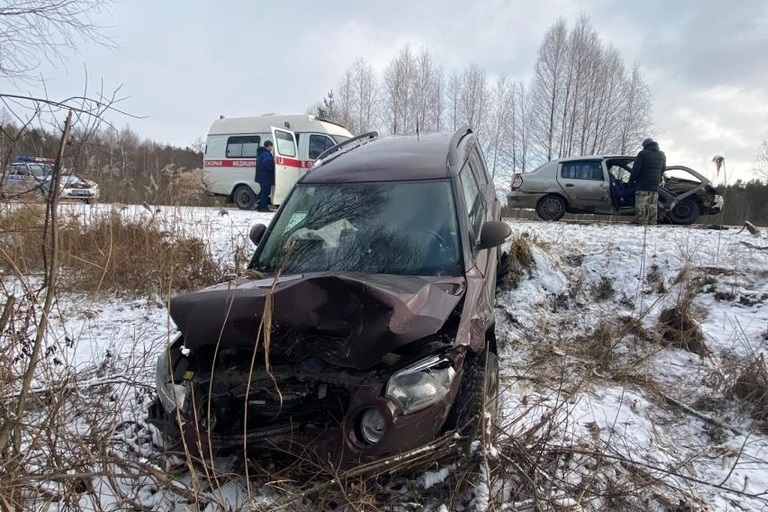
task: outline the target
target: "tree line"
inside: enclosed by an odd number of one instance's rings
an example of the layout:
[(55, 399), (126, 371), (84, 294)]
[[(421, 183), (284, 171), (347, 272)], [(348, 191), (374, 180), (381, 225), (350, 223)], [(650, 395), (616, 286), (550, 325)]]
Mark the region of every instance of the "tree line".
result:
[(504, 76), (492, 76), (483, 68), (473, 63), (447, 74), (426, 48), (415, 50), (405, 44), (378, 75), (366, 60), (360, 57), (346, 70), (334, 88), (308, 111), (344, 124), (355, 134), (375, 130), (385, 134), (407, 134), (455, 129), (466, 123), (479, 134), (491, 172), (501, 188), (507, 186), (512, 173), (526, 171), (550, 159), (575, 155), (605, 153), (624, 154), (636, 150), (640, 140), (649, 134), (652, 123), (650, 92), (637, 65), (628, 67), (616, 48), (602, 41), (586, 16), (582, 16), (572, 27), (562, 18), (549, 28), (539, 48), (537, 59), (531, 79), (514, 79)]

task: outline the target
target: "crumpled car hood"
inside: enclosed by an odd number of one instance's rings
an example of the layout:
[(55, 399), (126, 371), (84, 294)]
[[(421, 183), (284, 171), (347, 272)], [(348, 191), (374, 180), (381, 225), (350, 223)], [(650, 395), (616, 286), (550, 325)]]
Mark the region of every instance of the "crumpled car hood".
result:
[[(411, 342), (438, 332), (465, 292), (465, 279), (461, 277), (435, 277), (321, 273), (280, 277), (271, 295), (272, 329), (270, 352), (297, 361), (311, 355), (337, 365), (365, 370), (380, 362), (385, 354)], [(274, 278), (235, 281), (171, 298), (170, 315), (182, 333), (186, 347), (193, 350), (202, 346), (218, 344), (228, 347), (254, 348), (266, 303)], [(258, 344), (263, 348), (263, 335)]]

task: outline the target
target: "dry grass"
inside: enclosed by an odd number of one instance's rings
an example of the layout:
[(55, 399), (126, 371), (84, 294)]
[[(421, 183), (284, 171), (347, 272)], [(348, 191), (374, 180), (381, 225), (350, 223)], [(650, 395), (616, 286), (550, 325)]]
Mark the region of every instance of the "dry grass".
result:
[(613, 286), (613, 281), (610, 277), (606, 276), (601, 276), (600, 282), (594, 286), (593, 285), (592, 292), (593, 298), (598, 302), (602, 302), (613, 298), (615, 294), (615, 290)]
[(703, 357), (710, 356), (710, 351), (704, 341), (704, 335), (700, 326), (695, 317), (693, 310), (694, 299), (701, 291), (700, 283), (695, 279), (689, 265), (683, 265), (680, 271), (674, 280), (673, 285), (678, 287), (677, 296), (675, 303), (661, 311), (657, 325), (657, 329), (661, 337), (661, 342), (669, 346), (683, 349)]
[[(762, 354), (757, 356), (753, 356), (742, 369), (731, 389), (731, 394), (741, 399), (752, 407), (752, 416), (757, 420), (761, 422), (768, 422), (768, 370)], [(763, 424), (768, 428), (768, 423)]]
[[(97, 213), (86, 220), (76, 216), (67, 217), (62, 221), (59, 233), (62, 274), (60, 280), (64, 289), (95, 292), (119, 292), (133, 294), (166, 293), (170, 290), (186, 290), (215, 283), (222, 277), (222, 271), (214, 260), (205, 242), (201, 239), (171, 232), (153, 217), (149, 220), (131, 220), (114, 211)], [(44, 265), (44, 237), (45, 211), (42, 205), (20, 205), (15, 208), (7, 208), (0, 220), (0, 268), (26, 275), (40, 272)]]
[(207, 194), (209, 190), (209, 184), (206, 180), (202, 169), (188, 169), (171, 164), (159, 170), (152, 170), (141, 176), (134, 176), (115, 167), (105, 167), (97, 172), (93, 177), (99, 184), (101, 192), (101, 200), (107, 202), (117, 202), (138, 204), (145, 202), (152, 204), (197, 206), (204, 205), (213, 205), (217, 202)]
[(704, 342), (704, 336), (700, 326), (692, 317), (689, 309), (676, 306), (664, 310), (660, 313), (658, 327), (660, 333), (669, 346), (680, 348), (704, 357), (711, 353)]

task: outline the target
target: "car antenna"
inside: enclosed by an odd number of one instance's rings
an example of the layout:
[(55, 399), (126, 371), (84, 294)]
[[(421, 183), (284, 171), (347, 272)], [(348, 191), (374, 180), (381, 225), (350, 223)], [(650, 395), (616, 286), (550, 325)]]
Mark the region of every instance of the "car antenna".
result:
[(419, 141), (419, 127), (418, 118), (416, 121), (416, 131), (417, 141)]

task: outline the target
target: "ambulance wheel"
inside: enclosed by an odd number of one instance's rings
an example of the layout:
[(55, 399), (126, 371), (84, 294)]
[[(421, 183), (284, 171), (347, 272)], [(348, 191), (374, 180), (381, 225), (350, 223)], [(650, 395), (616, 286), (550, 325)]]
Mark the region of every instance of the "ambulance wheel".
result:
[(248, 185), (241, 185), (237, 187), (233, 193), (233, 202), (239, 209), (246, 210), (252, 209), (256, 202), (257, 197), (253, 190)]

